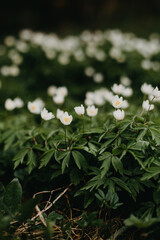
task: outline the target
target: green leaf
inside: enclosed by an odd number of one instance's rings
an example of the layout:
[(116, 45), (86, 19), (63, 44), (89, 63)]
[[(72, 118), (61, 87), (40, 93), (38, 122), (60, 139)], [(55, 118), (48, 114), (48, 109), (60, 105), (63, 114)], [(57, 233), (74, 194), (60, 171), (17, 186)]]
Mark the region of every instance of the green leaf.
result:
[(81, 175), (80, 174), (78, 169), (72, 169), (70, 173), (70, 179), (71, 183), (75, 184), (73, 185), (78, 185), (82, 179)]
[(91, 154), (92, 152), (95, 156), (98, 150), (98, 147), (93, 144), (89, 142), (88, 144)]
[(39, 167), (39, 169), (42, 168), (42, 167), (47, 165), (51, 159), (54, 153), (54, 149), (50, 149), (52, 150), (47, 151), (42, 155), (41, 159), (41, 163)]
[(138, 228), (145, 228), (149, 227), (155, 223), (160, 222), (160, 217), (154, 218), (153, 218), (149, 215), (148, 215), (144, 218), (140, 218), (140, 219), (133, 215), (132, 214), (129, 218), (124, 221), (125, 225), (128, 226), (134, 226)]
[(142, 161), (138, 152), (134, 151), (129, 151), (129, 154), (130, 152), (132, 156), (136, 159), (143, 169), (145, 168), (144, 162)]
[(69, 166), (70, 154), (70, 152), (67, 152), (67, 154), (63, 160), (62, 163), (62, 175), (64, 172), (65, 168)]
[(148, 172), (144, 173), (144, 174), (142, 178), (141, 179), (142, 181), (146, 180), (150, 180), (149, 179), (154, 177), (159, 174), (160, 174), (160, 167), (151, 167), (145, 170)]
[(84, 157), (80, 152), (76, 151), (72, 151), (72, 154), (76, 164), (79, 169), (81, 169), (81, 167), (85, 161), (85, 158)]
[(58, 162), (65, 157), (68, 153), (68, 151), (57, 151), (59, 150), (55, 151), (55, 158), (57, 162)]
[(100, 162), (102, 159), (103, 161), (102, 165), (100, 169), (102, 169), (101, 174), (101, 178), (103, 178), (105, 176), (108, 171), (109, 170), (112, 159), (112, 154), (107, 152), (106, 152), (102, 154), (103, 155), (99, 157)]
[(36, 156), (33, 150), (31, 148), (28, 152), (28, 157), (27, 161), (28, 169), (29, 175), (34, 168), (35, 168), (36, 164)]
[(157, 145), (160, 145), (160, 131), (158, 131), (158, 130), (154, 128), (150, 128), (151, 135), (153, 140), (155, 140), (155, 141)]
[(14, 165), (14, 169), (21, 163), (22, 164), (25, 157), (29, 150), (29, 148), (25, 148), (23, 149), (19, 152), (17, 153), (13, 159), (14, 163), (15, 161)]
[(22, 222), (28, 219), (32, 216), (33, 212), (33, 211), (35, 207), (38, 203), (40, 201), (40, 197), (36, 197), (32, 199), (30, 199), (26, 202), (25, 202), (21, 208), (21, 213), (22, 214), (18, 215), (17, 220), (20, 222)]
[(9, 211), (10, 212), (13, 214), (17, 213), (20, 207), (21, 203), (22, 193), (22, 189), (20, 184), (18, 180), (18, 179), (14, 178), (16, 179), (14, 179), (7, 185), (3, 200), (3, 202)]
[(129, 192), (130, 194), (131, 192), (127, 185), (124, 181), (119, 178), (113, 177), (109, 178), (112, 180), (118, 185), (122, 188)]
[[(9, 226), (11, 221), (12, 221), (12, 220), (11, 216), (7, 215), (8, 216), (1, 217), (0, 220), (0, 231), (6, 230)], [(1, 236), (1, 232), (0, 234)]]
[(112, 156), (112, 164), (117, 173), (118, 170), (120, 174), (123, 175), (123, 165), (119, 158), (115, 156)]
[(141, 131), (137, 137), (137, 142), (141, 140), (143, 140), (143, 138), (146, 134), (147, 132), (147, 128), (146, 128), (142, 130)]

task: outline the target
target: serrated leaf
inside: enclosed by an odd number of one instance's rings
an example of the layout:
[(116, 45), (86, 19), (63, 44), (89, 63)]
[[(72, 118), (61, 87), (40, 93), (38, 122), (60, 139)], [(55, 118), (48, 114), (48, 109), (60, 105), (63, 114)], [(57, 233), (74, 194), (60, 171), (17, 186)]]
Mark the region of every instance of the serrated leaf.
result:
[(70, 153), (69, 151), (63, 160), (62, 163), (62, 175), (64, 172), (65, 168), (69, 166), (70, 154)]
[(21, 203), (22, 193), (22, 189), (20, 184), (18, 180), (18, 179), (14, 178), (16, 179), (14, 179), (7, 185), (4, 196), (3, 201), (3, 202), (9, 211), (13, 214), (17, 213), (20, 207)]
[(79, 152), (77, 151), (72, 151), (72, 154), (75, 162), (78, 168), (81, 169), (82, 165), (85, 160), (84, 156)]
[(155, 141), (157, 145), (160, 145), (160, 131), (158, 131), (158, 130), (154, 128), (150, 128), (151, 135), (153, 140), (155, 140)]
[(41, 163), (39, 168), (43, 168), (42, 167), (47, 165), (51, 159), (54, 153), (54, 149), (52, 149), (48, 151), (43, 154), (41, 158)]
[(34, 168), (35, 168), (36, 164), (36, 156), (33, 150), (31, 148), (28, 152), (28, 157), (27, 161), (28, 169), (29, 175)]
[(15, 157), (13, 159), (14, 163), (15, 161), (14, 165), (14, 169), (21, 163), (22, 164), (25, 157), (29, 150), (29, 148), (25, 148), (21, 150), (15, 155)]
[(112, 156), (112, 164), (117, 173), (118, 170), (120, 174), (123, 175), (123, 165), (119, 158), (115, 156)]
[(109, 178), (112, 180), (118, 185), (122, 188), (129, 192), (130, 194), (131, 192), (127, 185), (124, 181), (119, 178), (113, 177)]
[(111, 154), (107, 154), (106, 157), (107, 158), (103, 158), (103, 162), (101, 168), (102, 169), (101, 174), (101, 178), (103, 178), (106, 174), (108, 171), (109, 170), (112, 159), (112, 155)]

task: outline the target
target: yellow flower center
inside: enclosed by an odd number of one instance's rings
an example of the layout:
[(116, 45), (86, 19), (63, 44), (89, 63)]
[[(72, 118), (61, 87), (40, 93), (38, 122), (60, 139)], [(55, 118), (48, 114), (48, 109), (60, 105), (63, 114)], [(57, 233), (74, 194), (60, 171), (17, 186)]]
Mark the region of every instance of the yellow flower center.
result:
[(94, 110), (90, 110), (90, 114), (94, 114)]
[(32, 110), (34, 111), (35, 110), (35, 106), (32, 106), (31, 109)]
[(67, 124), (70, 120), (70, 118), (68, 117), (64, 117), (64, 120)]
[(121, 103), (120, 102), (118, 99), (115, 103), (115, 106), (117, 106)]

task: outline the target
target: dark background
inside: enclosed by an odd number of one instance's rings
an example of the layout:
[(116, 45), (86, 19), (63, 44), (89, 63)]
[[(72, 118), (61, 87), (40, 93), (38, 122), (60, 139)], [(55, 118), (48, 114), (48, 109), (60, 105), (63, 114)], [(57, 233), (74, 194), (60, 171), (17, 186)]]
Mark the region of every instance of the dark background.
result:
[(60, 34), (77, 33), (84, 29), (92, 29), (121, 28), (122, 30), (135, 32), (140, 35), (144, 35), (155, 31), (160, 32), (160, 0), (84, 0), (30, 0), (26, 1), (20, 0), (9, 0), (7, 1), (1, 1), (0, 10), (0, 35), (13, 34), (17, 33), (20, 29), (29, 28), (35, 30), (46, 31), (54, 31)]

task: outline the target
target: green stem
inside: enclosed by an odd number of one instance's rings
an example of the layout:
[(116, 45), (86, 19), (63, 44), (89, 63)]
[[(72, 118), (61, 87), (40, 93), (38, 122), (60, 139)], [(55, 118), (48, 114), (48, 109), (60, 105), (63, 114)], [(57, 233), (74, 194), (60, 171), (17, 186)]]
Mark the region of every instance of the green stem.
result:
[(66, 137), (67, 127), (65, 125), (65, 145), (67, 149)]
[(42, 119), (38, 130), (38, 134), (40, 134), (40, 131), (42, 127), (44, 120)]
[(84, 123), (85, 123), (84, 119), (84, 115), (82, 115), (83, 121), (83, 129), (82, 133), (84, 134)]

